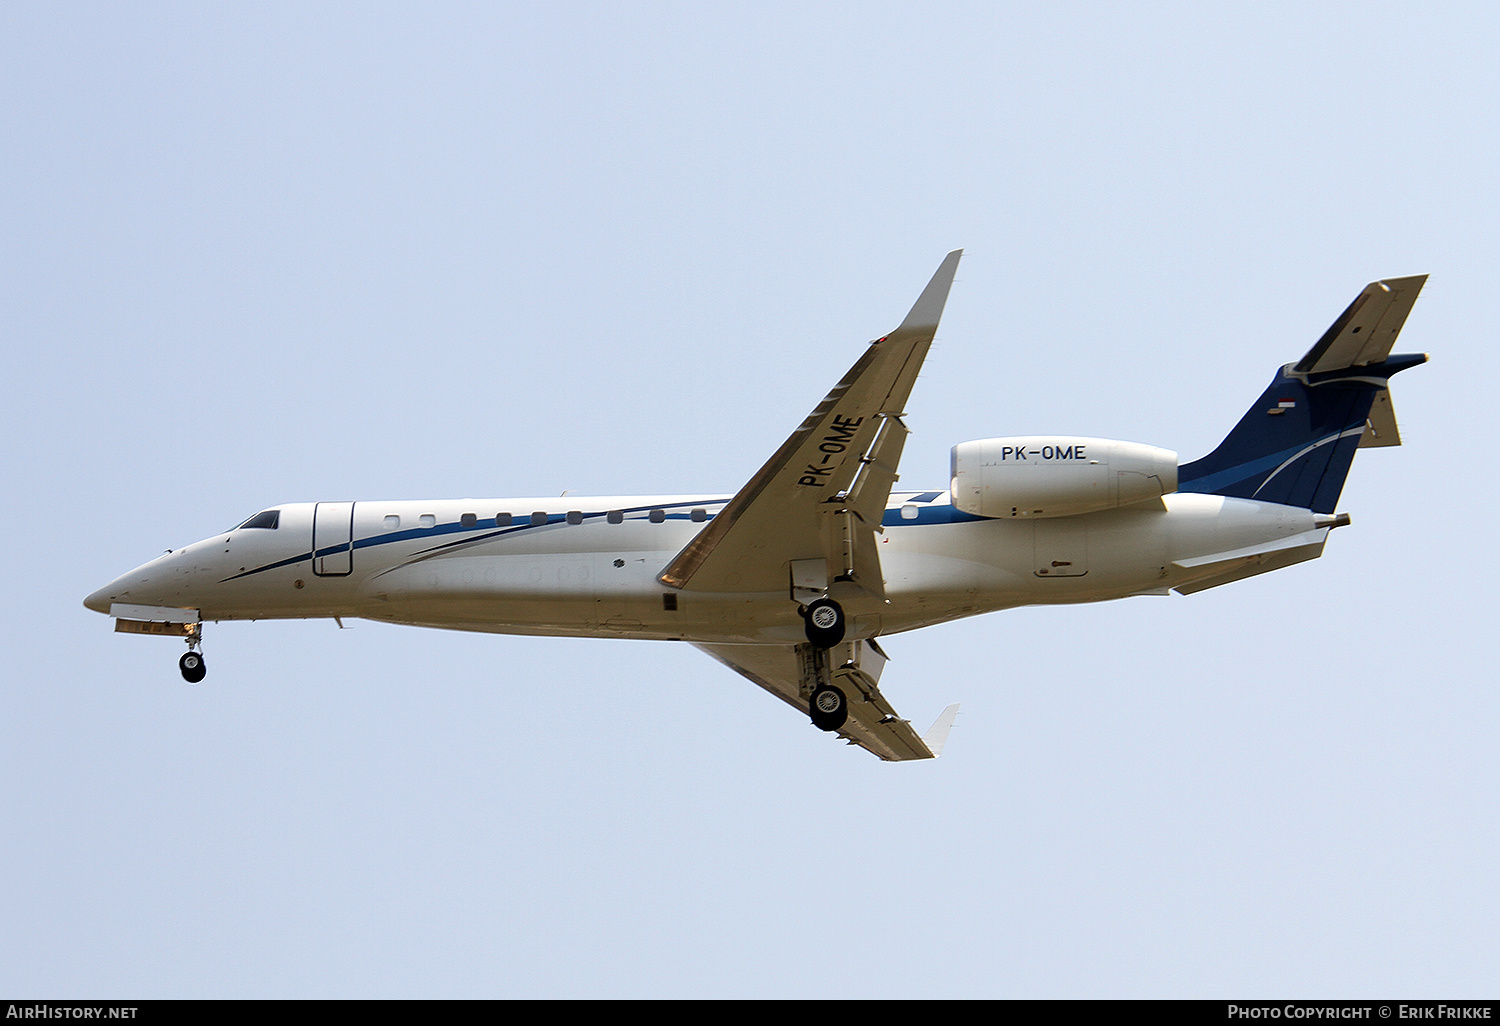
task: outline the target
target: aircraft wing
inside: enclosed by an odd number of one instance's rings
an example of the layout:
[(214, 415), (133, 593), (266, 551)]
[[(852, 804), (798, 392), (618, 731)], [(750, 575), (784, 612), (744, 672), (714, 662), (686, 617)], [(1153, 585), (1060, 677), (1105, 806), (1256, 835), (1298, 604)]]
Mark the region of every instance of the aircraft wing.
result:
[(1382, 362), (1386, 359), (1426, 280), (1427, 274), (1409, 277), (1386, 279), (1369, 284), (1294, 367), (1297, 373), (1319, 373)]
[(872, 343), (845, 376), (766, 463), (695, 538), (664, 569), (658, 579), (672, 588), (723, 592), (764, 592), (788, 589), (790, 561), (826, 558), (830, 578), (840, 573), (883, 598), (875, 540), (907, 431), (899, 418), (937, 328), (962, 250), (947, 255), (899, 328)]
[[(848, 743), (861, 746), (887, 762), (935, 758), (940, 754), (957, 712), (958, 705), (948, 706), (925, 735), (918, 735), (907, 721), (899, 718), (880, 693), (873, 678), (861, 670), (841, 669), (834, 672), (834, 680), (848, 696), (849, 719), (836, 733)], [(692, 643), (696, 647), (805, 714), (808, 700), (801, 692), (802, 660), (795, 645), (715, 644)]]

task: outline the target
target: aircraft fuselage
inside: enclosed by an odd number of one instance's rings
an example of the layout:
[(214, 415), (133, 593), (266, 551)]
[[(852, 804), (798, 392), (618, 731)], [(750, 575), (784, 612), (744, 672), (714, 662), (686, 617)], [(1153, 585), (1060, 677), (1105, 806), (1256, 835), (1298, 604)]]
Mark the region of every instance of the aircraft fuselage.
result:
[[(664, 565), (708, 523), (728, 499), (721, 495), (497, 500), (375, 501), (281, 504), (274, 528), (243, 526), (164, 554), (90, 595), (87, 606), (106, 613), (114, 603), (197, 609), (203, 620), (345, 617), (484, 632), (740, 643), (798, 643), (805, 627), (790, 586), (777, 592), (733, 594), (666, 589), (658, 579)], [(1085, 602), (1164, 592), (1228, 573), (1260, 572), (1319, 555), (1327, 529), (1309, 509), (1191, 492), (1090, 514), (1050, 518), (981, 519), (956, 510), (946, 493), (893, 493), (878, 542), (886, 597), (845, 593), (851, 639), (887, 635), (975, 614), (1023, 605)]]

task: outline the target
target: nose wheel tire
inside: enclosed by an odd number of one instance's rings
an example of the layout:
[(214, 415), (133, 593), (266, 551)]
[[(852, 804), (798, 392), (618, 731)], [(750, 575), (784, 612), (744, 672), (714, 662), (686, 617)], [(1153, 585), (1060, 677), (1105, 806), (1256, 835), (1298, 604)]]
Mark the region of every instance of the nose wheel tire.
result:
[(195, 684), (201, 681), (206, 676), (206, 669), (202, 655), (197, 652), (190, 651), (182, 656), (178, 663), (182, 676), (187, 682)]
[(840, 606), (831, 599), (821, 598), (809, 604), (804, 614), (805, 620), (805, 632), (809, 642), (818, 648), (829, 649), (839, 644), (844, 638), (846, 625), (845, 616)]
[(824, 731), (836, 731), (844, 725), (848, 715), (847, 697), (838, 687), (823, 685), (814, 690), (809, 703), (809, 711), (813, 725)]

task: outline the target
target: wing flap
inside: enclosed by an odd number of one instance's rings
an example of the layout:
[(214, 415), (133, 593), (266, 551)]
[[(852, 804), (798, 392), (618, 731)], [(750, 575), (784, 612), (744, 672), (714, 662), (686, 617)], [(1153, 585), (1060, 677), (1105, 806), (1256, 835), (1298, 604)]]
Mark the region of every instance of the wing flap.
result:
[(848, 492), (847, 507), (878, 532), (891, 489), (899, 477), (897, 470), (908, 432), (903, 422), (895, 414), (883, 418), (880, 429), (869, 450), (862, 459), (860, 469)]

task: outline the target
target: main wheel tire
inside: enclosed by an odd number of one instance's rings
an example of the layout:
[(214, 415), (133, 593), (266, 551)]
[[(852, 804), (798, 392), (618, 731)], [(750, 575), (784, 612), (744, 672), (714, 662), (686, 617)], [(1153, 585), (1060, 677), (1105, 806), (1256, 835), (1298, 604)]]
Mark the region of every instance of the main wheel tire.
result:
[(805, 613), (805, 633), (810, 643), (821, 649), (829, 649), (839, 644), (844, 638), (846, 626), (845, 616), (840, 606), (831, 599), (823, 598), (809, 604)]
[(848, 714), (848, 708), (846, 696), (838, 687), (824, 685), (815, 689), (809, 701), (809, 712), (813, 725), (824, 731), (836, 731), (845, 724)]
[(195, 684), (201, 681), (206, 676), (206, 669), (203, 658), (200, 653), (190, 651), (182, 656), (179, 662), (179, 666), (182, 676), (187, 682)]

